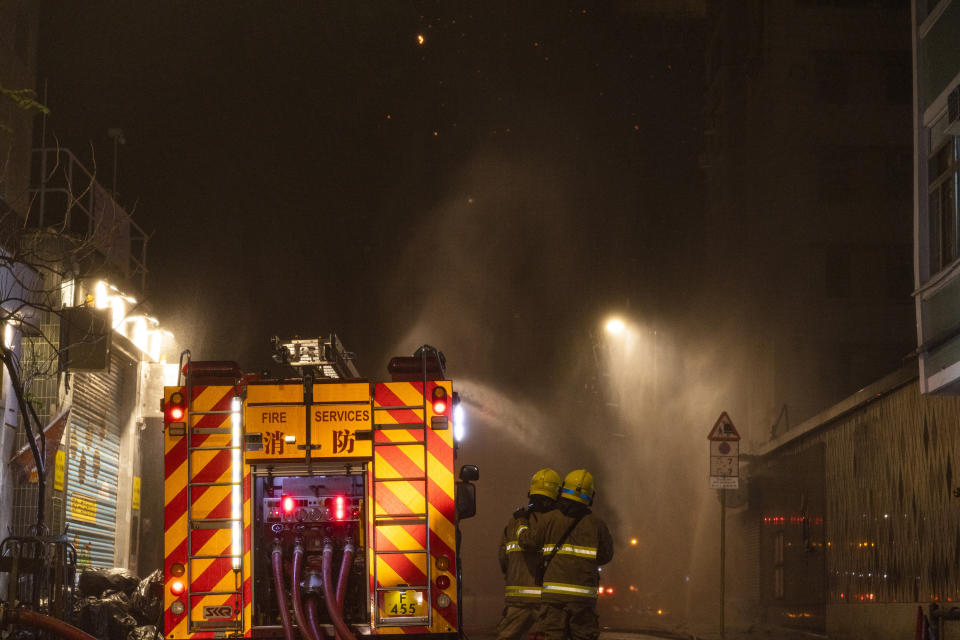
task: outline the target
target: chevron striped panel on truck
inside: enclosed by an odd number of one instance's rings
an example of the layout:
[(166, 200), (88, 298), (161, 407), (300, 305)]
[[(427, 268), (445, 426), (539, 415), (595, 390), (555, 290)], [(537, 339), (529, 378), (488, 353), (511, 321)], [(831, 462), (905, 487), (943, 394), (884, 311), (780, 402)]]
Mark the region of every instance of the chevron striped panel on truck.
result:
[[(165, 434), (165, 586), (164, 617), (166, 637), (173, 640), (211, 638), (224, 633), (216, 629), (202, 630), (200, 626), (242, 620), (241, 628), (227, 633), (239, 632), (249, 638), (251, 617), (250, 544), (250, 497), (249, 468), (243, 464), (241, 510), (244, 515), (241, 539), (244, 571), (234, 571), (232, 558), (214, 557), (229, 555), (233, 549), (233, 535), (229, 524), (221, 528), (189, 528), (201, 520), (231, 519), (233, 508), (232, 487), (222, 485), (233, 482), (231, 405), (237, 393), (236, 386), (194, 386), (188, 414), (192, 429), (224, 429), (224, 433), (191, 433), (189, 445), (187, 436)], [(177, 599), (186, 604), (188, 611), (176, 616), (169, 608)], [(187, 588), (179, 598), (170, 589), (173, 580), (181, 580)], [(166, 387), (165, 400), (177, 391), (189, 398), (187, 387)], [(172, 575), (171, 568), (175, 563), (186, 567), (186, 574), (179, 578)], [(237, 595), (218, 593), (243, 591), (243, 617), (238, 615), (241, 602)], [(204, 411), (214, 411), (223, 413), (194, 415)]]
[[(410, 425), (410, 429), (396, 428), (375, 430), (374, 443), (412, 443), (398, 446), (375, 446), (373, 477), (376, 499), (374, 515), (427, 513), (427, 525), (390, 524), (374, 526), (377, 550), (424, 550), (429, 539), (431, 557), (427, 560), (423, 554), (383, 554), (375, 557), (371, 548), (370, 563), (377, 562), (377, 586), (422, 585), (444, 573), (450, 580), (450, 586), (442, 591), (433, 583), (432, 626), (387, 626), (377, 628), (377, 634), (403, 633), (408, 634), (445, 633), (457, 630), (456, 580), (453, 437), (451, 429), (434, 430), (429, 427), (433, 411), (428, 401), (425, 431), (422, 409), (395, 409), (379, 412), (377, 422), (382, 425)], [(374, 384), (374, 407), (412, 407), (424, 404), (424, 382), (392, 382)], [(446, 388), (448, 398), (452, 396), (451, 383), (447, 381), (427, 381), (425, 391), (429, 400), (436, 385)], [(440, 608), (435, 604), (439, 593), (446, 593), (452, 601), (448, 607)], [(450, 560), (448, 570), (439, 571), (435, 560), (442, 554)], [(426, 457), (419, 441), (426, 431)], [(413, 479), (425, 477), (426, 481)]]

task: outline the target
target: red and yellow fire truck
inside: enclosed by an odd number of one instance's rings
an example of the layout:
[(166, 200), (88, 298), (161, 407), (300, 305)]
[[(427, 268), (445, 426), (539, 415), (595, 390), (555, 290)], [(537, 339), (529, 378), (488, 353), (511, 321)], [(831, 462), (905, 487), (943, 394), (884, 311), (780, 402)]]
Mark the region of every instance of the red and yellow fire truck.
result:
[(182, 384), (164, 388), (165, 461), (165, 636), (171, 640), (237, 637), (318, 640), (328, 637), (351, 640), (358, 635), (419, 635), (426, 638), (451, 638), (461, 633), (458, 521), (474, 514), (476, 467), (464, 465), (456, 482), (454, 424), (458, 399), (445, 375), (444, 355), (426, 344), (412, 357), (393, 358), (388, 367), (392, 381), (372, 383), (362, 379), (336, 336), (327, 339), (275, 341), (276, 360), (295, 368), (296, 377), (282, 379), (243, 373), (235, 363), (191, 361), (187, 351), (181, 359)]

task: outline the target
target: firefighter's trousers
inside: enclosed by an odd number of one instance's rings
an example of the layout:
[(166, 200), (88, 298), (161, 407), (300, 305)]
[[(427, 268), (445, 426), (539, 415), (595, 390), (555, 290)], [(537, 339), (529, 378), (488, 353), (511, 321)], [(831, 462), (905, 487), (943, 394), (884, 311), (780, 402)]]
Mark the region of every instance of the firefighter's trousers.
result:
[(503, 616), (496, 629), (497, 633), (497, 640), (522, 640), (537, 620), (539, 600), (529, 604), (515, 605), (507, 604), (504, 609)]
[(598, 615), (596, 611), (596, 601), (592, 599), (585, 599), (581, 601), (559, 602), (545, 601), (541, 602), (535, 629), (546, 640), (596, 640), (600, 632)]

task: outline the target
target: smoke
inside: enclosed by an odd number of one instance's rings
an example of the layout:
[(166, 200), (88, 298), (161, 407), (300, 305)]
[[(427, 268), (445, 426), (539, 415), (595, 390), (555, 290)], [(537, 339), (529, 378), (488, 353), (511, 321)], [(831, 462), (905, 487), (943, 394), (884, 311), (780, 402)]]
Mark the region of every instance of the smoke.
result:
[(457, 386), (464, 406), (471, 419), (491, 428), (510, 446), (519, 447), (528, 452), (534, 451), (538, 444), (546, 441), (549, 433), (547, 426), (547, 416), (530, 402), (511, 398), (489, 385), (465, 379), (457, 379)]

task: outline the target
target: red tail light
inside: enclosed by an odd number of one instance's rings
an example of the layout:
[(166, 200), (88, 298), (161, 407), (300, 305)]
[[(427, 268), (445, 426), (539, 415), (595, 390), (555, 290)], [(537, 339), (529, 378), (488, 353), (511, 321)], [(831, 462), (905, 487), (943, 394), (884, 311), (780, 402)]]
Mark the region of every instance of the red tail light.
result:
[(281, 502), (284, 512), (288, 514), (292, 513), (295, 507), (295, 502), (292, 496), (288, 496), (283, 497)]
[(185, 400), (183, 394), (179, 392), (174, 392), (169, 398), (166, 404), (165, 418), (167, 423), (176, 423), (182, 421), (185, 416)]
[(171, 583), (170, 588), (172, 594), (178, 596), (184, 593), (185, 588), (183, 582), (178, 580), (176, 580)]
[(447, 393), (445, 388), (440, 386), (435, 386), (432, 393), (433, 409), (435, 414), (442, 414), (446, 412), (447, 406)]
[(345, 502), (343, 496), (337, 496), (335, 499), (335, 510), (334, 514), (336, 520), (342, 520), (345, 515)]

